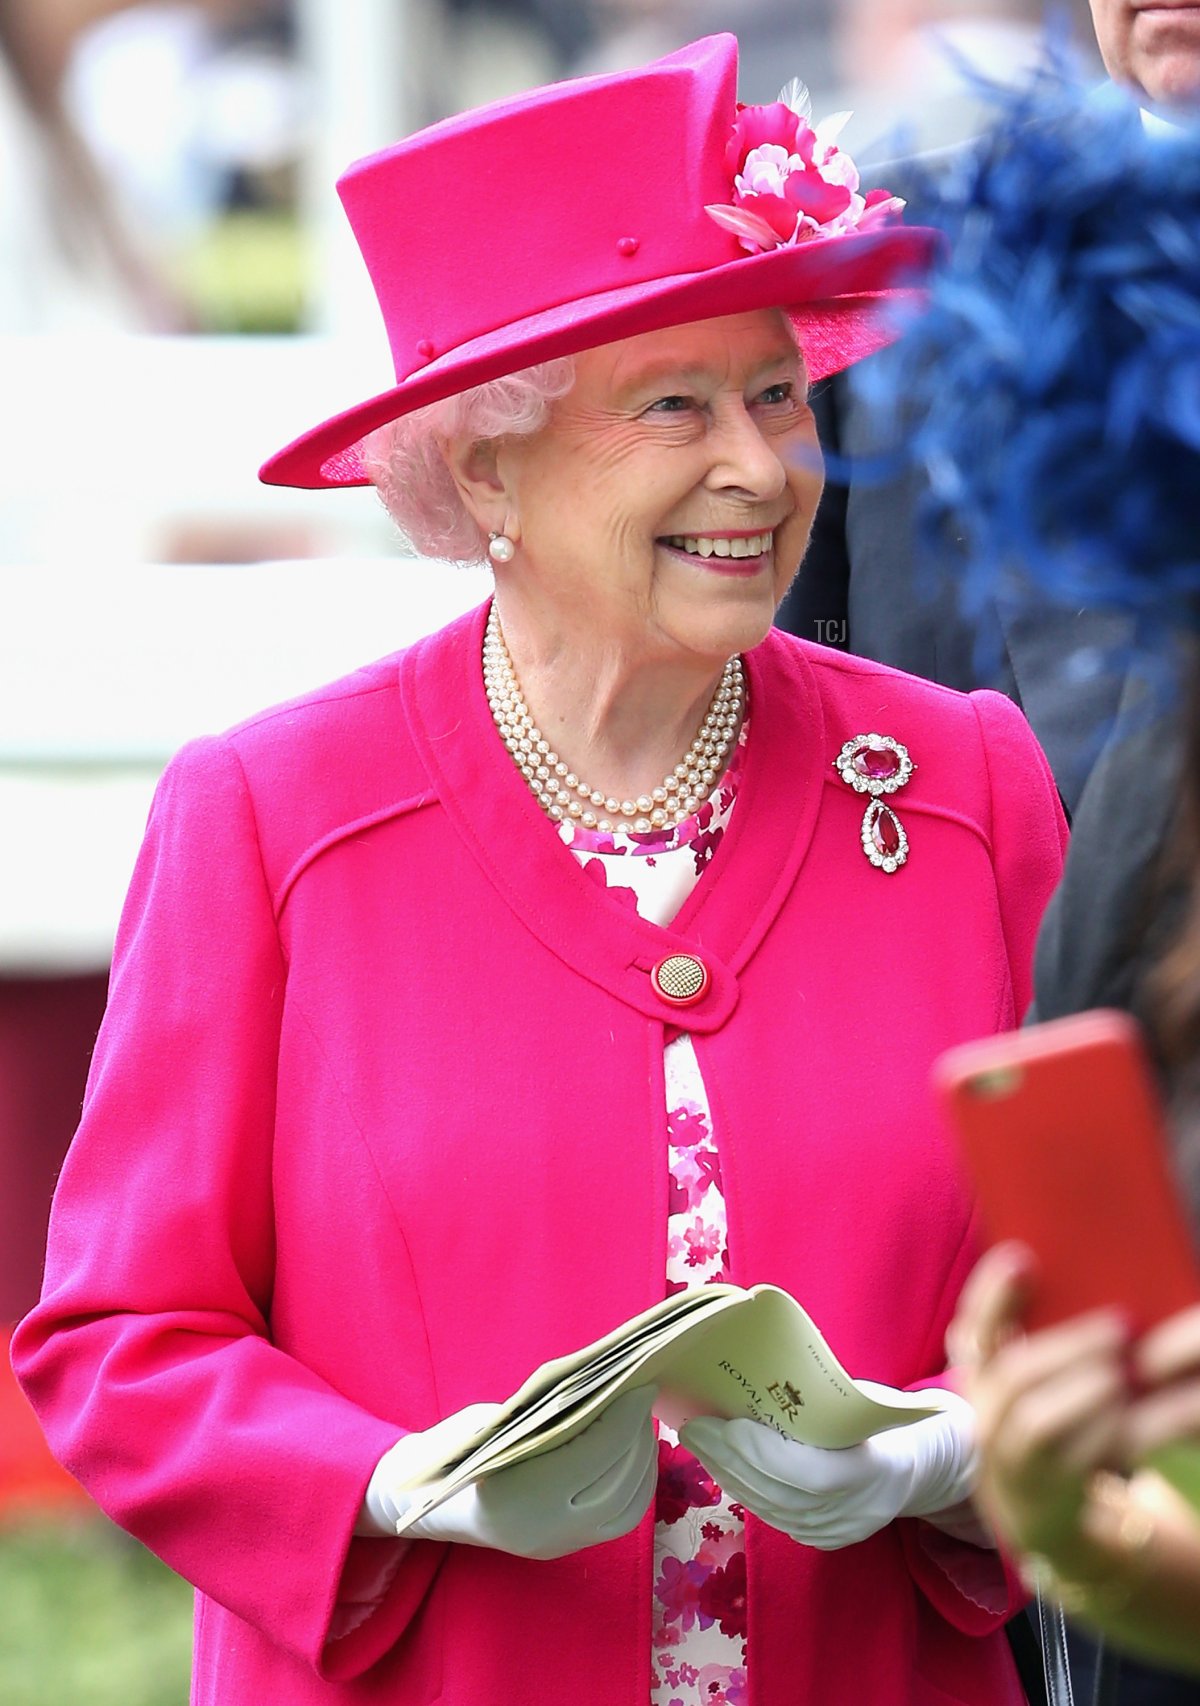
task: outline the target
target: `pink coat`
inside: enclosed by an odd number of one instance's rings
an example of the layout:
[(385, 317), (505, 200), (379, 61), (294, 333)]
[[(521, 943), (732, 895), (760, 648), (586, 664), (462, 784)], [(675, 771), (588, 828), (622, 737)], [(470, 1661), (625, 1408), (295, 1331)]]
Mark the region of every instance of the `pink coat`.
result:
[[(407, 651), (179, 754), (161, 784), (124, 919), (84, 1116), (56, 1196), (43, 1301), (17, 1332), (13, 1359), (57, 1452), (112, 1515), (198, 1586), (194, 1700), (208, 1706), (645, 1706), (649, 1694), (651, 1530), (547, 1564), (470, 1548), (351, 1539), (366, 1479), (393, 1439), (475, 1400), (503, 1398), (538, 1361), (584, 1342), (663, 1295), (667, 1212), (662, 1045), (672, 1023), (692, 1031), (720, 1136), (735, 1279), (779, 1282), (805, 1302), (853, 1373), (903, 1385), (938, 1374), (948, 1314), (977, 1247), (970, 1203), (926, 1091), (929, 1060), (947, 1044), (1014, 1025), (1027, 1001), (1033, 936), (1059, 869), (1064, 828), (1045, 761), (1017, 710), (995, 694), (964, 696), (773, 633), (748, 659), (753, 726), (739, 806), (714, 863), (668, 931), (642, 920), (588, 881), (556, 840), (495, 737), (480, 682), (481, 611)], [(753, 1705), (1008, 1706), (1020, 1699), (998, 1623), (1003, 1593), (963, 1593), (943, 1561), (955, 1548), (921, 1523), (900, 1523), (838, 1554), (814, 1552), (751, 1520), (747, 1536)], [(919, 768), (895, 803), (911, 840), (909, 864), (893, 876), (872, 868), (859, 847), (863, 806), (831, 766), (845, 739), (874, 730), (903, 740)], [(713, 985), (695, 1008), (666, 1012), (647, 972), (670, 949), (700, 953)]]

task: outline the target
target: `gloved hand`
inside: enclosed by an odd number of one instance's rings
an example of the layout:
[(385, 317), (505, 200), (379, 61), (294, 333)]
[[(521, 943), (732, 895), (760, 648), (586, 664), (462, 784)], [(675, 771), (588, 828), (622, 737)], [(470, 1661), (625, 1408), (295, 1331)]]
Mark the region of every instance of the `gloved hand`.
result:
[[(837, 1451), (795, 1443), (756, 1421), (699, 1417), (685, 1424), (680, 1439), (730, 1498), (797, 1541), (822, 1550), (835, 1550), (864, 1540), (899, 1516), (930, 1516), (961, 1504), (973, 1487), (976, 1465), (974, 1410), (957, 1394), (945, 1393), (950, 1406), (943, 1412), (873, 1436), (859, 1445)], [(863, 1381), (862, 1388), (886, 1399), (891, 1390)]]
[[(552, 1559), (625, 1535), (638, 1525), (656, 1490), (657, 1446), (650, 1416), (656, 1389), (645, 1386), (617, 1399), (579, 1435), (562, 1446), (468, 1485), (404, 1531), (405, 1536), (487, 1547), (527, 1558)], [(395, 1484), (408, 1478), (413, 1460), (428, 1442), (428, 1434), (408, 1435), (380, 1459), (369, 1485), (363, 1507), (377, 1533), (395, 1534), (397, 1522), (416, 1495)], [(469, 1431), (487, 1417), (490, 1406), (472, 1406), (437, 1425)]]

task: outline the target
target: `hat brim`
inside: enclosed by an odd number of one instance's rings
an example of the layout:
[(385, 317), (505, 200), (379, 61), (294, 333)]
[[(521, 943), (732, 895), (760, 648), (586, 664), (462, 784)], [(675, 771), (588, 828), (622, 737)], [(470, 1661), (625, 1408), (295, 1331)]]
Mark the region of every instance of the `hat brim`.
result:
[(455, 347), (403, 381), (309, 430), (263, 464), (258, 477), (265, 483), (315, 490), (370, 484), (359, 449), (363, 437), (389, 421), (454, 394), (540, 362), (574, 354), (640, 333), (761, 308), (780, 308), (795, 324), (812, 381), (824, 378), (890, 342), (897, 335), (892, 313), (897, 295), (913, 288), (926, 273), (940, 241), (937, 232), (919, 227), (889, 226), (745, 256), (701, 273), (672, 276), (564, 303)]

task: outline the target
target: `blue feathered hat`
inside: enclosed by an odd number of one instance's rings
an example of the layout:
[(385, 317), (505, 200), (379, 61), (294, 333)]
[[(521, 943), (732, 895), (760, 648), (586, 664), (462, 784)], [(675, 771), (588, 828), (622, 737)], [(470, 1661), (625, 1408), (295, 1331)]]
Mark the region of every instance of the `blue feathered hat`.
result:
[(950, 243), (932, 282), (928, 310), (875, 366), (873, 385), (893, 407), (907, 451), (925, 465), (930, 487), (921, 518), (925, 543), (933, 549), (952, 532), (967, 538), (963, 605), (974, 611), (1024, 573), (1055, 600), (1130, 609), (1144, 620), (1195, 623), (1200, 595), (1200, 133), (1149, 133), (1137, 106), (1117, 90), (1087, 91), (1053, 63), (1021, 94), (995, 95), (1006, 110), (983, 142), (963, 150), (950, 177), (941, 172), (910, 195), (926, 223), (941, 226)]

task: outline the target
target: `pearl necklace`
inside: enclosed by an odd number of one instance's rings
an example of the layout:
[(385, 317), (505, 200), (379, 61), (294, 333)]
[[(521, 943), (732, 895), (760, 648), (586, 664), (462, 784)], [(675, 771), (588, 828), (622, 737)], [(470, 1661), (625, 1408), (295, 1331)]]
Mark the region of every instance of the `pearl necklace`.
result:
[(619, 828), (642, 834), (681, 823), (701, 807), (720, 778), (740, 725), (744, 699), (744, 679), (740, 657), (735, 656), (727, 662), (698, 734), (684, 758), (665, 777), (658, 787), (634, 800), (619, 800), (591, 787), (568, 768), (536, 726), (522, 694), (493, 603), (486, 628), (483, 649), (484, 685), (497, 729), (543, 810), (555, 821), (577, 820), (584, 828), (609, 833)]

